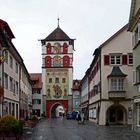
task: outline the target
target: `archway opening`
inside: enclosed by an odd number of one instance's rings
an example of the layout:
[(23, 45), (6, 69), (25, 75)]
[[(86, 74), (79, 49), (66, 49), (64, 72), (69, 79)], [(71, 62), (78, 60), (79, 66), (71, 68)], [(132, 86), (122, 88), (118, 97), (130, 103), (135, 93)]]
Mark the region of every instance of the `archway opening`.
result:
[(64, 105), (59, 104), (55, 104), (55, 106), (54, 104), (51, 110), (51, 118), (58, 118), (64, 116), (65, 112), (65, 110), (63, 106)]
[(119, 125), (127, 123), (126, 122), (126, 109), (122, 106), (118, 105), (115, 105), (111, 106), (109, 109), (108, 107), (107, 114), (107, 123), (111, 124), (114, 125), (112, 124), (116, 125), (117, 124), (118, 125), (119, 123)]

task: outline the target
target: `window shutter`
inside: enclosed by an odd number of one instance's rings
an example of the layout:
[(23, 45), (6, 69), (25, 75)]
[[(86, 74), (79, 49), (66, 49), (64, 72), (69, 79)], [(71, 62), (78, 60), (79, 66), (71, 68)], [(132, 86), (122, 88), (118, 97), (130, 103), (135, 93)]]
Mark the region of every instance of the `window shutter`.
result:
[(128, 62), (127, 55), (123, 55), (122, 58), (122, 63), (123, 65), (127, 65), (127, 60)]
[(104, 65), (109, 65), (109, 55), (104, 55)]
[(138, 41), (140, 41), (140, 24), (138, 24)]

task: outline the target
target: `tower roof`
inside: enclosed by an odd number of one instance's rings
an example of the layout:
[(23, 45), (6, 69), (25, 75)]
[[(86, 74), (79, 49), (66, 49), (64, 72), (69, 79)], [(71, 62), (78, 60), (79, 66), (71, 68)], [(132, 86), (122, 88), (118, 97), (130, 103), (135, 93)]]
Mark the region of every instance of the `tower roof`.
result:
[(48, 35), (45, 39), (41, 40), (41, 41), (45, 42), (43, 41), (64, 41), (73, 40), (71, 39), (70, 39), (68, 35), (58, 26), (53, 32)]

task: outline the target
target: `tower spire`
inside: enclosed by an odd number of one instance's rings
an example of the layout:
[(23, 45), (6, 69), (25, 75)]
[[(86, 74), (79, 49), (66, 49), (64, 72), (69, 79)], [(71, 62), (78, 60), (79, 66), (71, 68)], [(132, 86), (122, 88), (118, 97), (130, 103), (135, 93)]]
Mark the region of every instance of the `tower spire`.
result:
[(59, 17), (57, 18), (58, 22), (58, 29), (59, 27)]

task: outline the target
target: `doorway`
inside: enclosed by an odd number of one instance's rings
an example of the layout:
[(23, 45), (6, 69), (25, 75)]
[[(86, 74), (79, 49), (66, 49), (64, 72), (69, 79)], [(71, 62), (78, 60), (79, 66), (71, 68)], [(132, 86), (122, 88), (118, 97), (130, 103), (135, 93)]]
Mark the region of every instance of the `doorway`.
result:
[(107, 112), (107, 119), (109, 124), (125, 124), (126, 122), (126, 112), (125, 108), (121, 106), (116, 106), (114, 105), (110, 107)]

